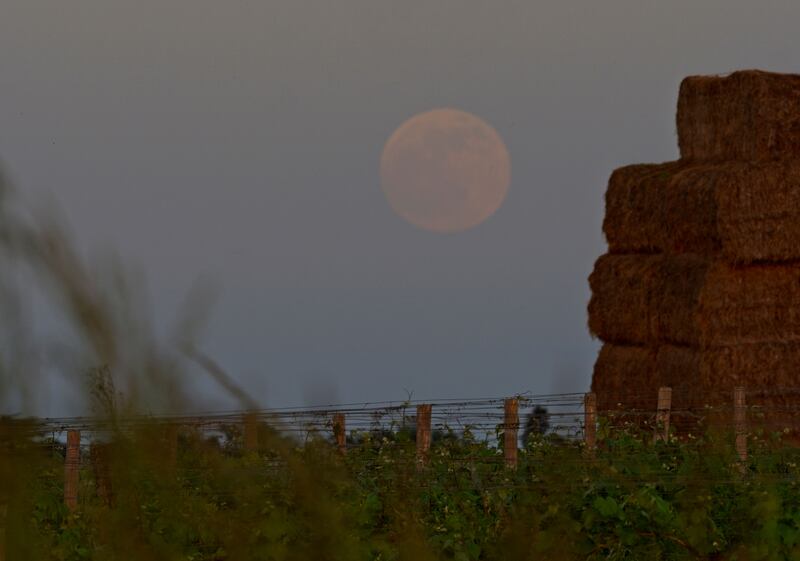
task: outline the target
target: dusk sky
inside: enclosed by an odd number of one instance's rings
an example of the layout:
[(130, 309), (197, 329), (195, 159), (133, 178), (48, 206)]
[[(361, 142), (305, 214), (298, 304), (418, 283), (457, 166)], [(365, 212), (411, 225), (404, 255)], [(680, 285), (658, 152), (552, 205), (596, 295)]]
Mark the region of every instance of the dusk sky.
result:
[[(220, 290), (202, 345), (264, 406), (403, 399), (411, 390), (415, 399), (587, 391), (598, 346), (586, 328), (587, 277), (605, 245), (601, 230), (604, 192), (611, 170), (626, 164), (676, 159), (675, 111), (678, 86), (684, 76), (755, 68), (783, 72), (800, 72), (800, 4), (796, 1), (505, 1), (444, 0), (364, 1), (74, 0), (3, 0), (0, 10), (0, 161), (27, 203), (56, 200), (86, 254), (113, 250), (145, 272), (159, 325), (168, 325), (193, 282), (209, 278)], [(488, 220), (466, 231), (444, 234), (418, 229), (394, 213), (381, 188), (380, 163), (383, 146), (399, 125), (416, 114), (444, 106), (470, 112), (493, 126), (508, 148), (512, 175), (505, 202)], [(209, 395), (217, 391), (212, 382), (201, 382)], [(214, 406), (229, 407), (232, 401), (219, 397)]]

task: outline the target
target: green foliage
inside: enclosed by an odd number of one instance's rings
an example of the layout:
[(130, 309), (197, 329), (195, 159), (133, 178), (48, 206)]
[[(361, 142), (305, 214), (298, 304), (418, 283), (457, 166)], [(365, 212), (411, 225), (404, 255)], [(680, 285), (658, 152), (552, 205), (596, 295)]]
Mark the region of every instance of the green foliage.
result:
[(188, 559), (198, 561), (229, 560), (372, 560), (445, 559), (449, 560), (522, 559), (800, 559), (800, 491), (796, 482), (800, 452), (776, 439), (754, 436), (747, 465), (739, 464), (728, 435), (683, 438), (654, 443), (651, 434), (605, 426), (600, 448), (590, 456), (580, 443), (534, 434), (520, 454), (518, 470), (508, 470), (496, 446), (471, 438), (444, 438), (435, 443), (424, 466), (417, 461), (413, 442), (405, 437), (358, 438), (343, 458), (326, 439), (314, 438), (301, 446), (262, 426), (262, 447), (258, 453), (244, 453), (234, 430), (232, 443), (219, 444), (191, 431), (181, 435), (177, 467), (164, 466), (162, 451), (146, 443), (153, 441), (153, 430), (118, 435), (110, 468), (115, 501), (109, 507), (97, 495), (91, 467), (83, 467), (80, 506), (73, 514), (62, 505), (63, 451), (26, 441), (17, 444), (19, 462), (9, 464), (24, 484), (9, 500), (8, 520), (15, 520), (9, 542), (9, 558), (55, 560)]

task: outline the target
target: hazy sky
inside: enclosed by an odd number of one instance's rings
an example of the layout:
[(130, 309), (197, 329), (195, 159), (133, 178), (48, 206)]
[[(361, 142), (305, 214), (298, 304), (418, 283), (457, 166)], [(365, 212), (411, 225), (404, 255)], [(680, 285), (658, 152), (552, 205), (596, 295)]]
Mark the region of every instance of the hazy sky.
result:
[[(195, 278), (214, 278), (222, 291), (203, 345), (266, 406), (404, 398), (406, 388), (417, 398), (478, 396), (587, 390), (597, 349), (586, 329), (587, 277), (605, 246), (601, 231), (604, 189), (611, 170), (625, 164), (677, 158), (674, 116), (678, 84), (685, 75), (753, 68), (797, 73), (800, 62), (800, 2), (739, 0), (689, 1), (314, 0), (223, 1), (215, 0), (3, 0), (0, 9), (0, 156), (27, 200), (58, 199), (85, 250), (112, 248), (146, 270), (160, 322), (167, 322)], [(385, 141), (399, 124), (416, 113), (444, 106), (470, 111), (492, 124), (506, 142), (512, 162), (511, 186), (504, 206), (484, 224), (461, 234), (441, 235), (414, 228), (393, 213), (379, 186), (379, 158)]]

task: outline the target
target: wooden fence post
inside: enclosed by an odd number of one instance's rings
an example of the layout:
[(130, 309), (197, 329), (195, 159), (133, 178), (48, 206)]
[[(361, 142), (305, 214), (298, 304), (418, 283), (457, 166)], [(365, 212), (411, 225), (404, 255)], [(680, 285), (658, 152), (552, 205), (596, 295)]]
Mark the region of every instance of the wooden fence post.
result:
[(244, 417), (244, 448), (246, 452), (258, 452), (258, 432), (257, 415), (254, 413), (247, 413)]
[(64, 502), (71, 512), (77, 508), (78, 495), (80, 457), (80, 431), (74, 430), (68, 430), (67, 435), (65, 466), (64, 493)]
[(421, 465), (427, 462), (431, 443), (431, 428), (432, 406), (429, 404), (419, 404), (416, 409), (416, 449), (417, 461)]
[(596, 446), (597, 405), (596, 394), (592, 392), (585, 394), (584, 401), (584, 439), (587, 452), (592, 455)]
[(746, 411), (745, 387), (736, 387), (734, 390), (734, 412), (735, 434), (735, 448), (741, 462), (746, 462), (748, 456), (746, 434), (747, 430)]
[(670, 413), (671, 407), (672, 387), (660, 387), (658, 393), (658, 400), (656, 422), (657, 423), (655, 441), (662, 440), (668, 443), (669, 437)]
[(519, 403), (517, 398), (510, 398), (505, 400), (504, 405), (504, 455), (506, 466), (512, 469), (517, 468), (518, 439), (519, 419), (518, 411)]
[(347, 450), (346, 443), (346, 428), (345, 415), (342, 413), (336, 413), (333, 417), (333, 429), (339, 453), (345, 455)]

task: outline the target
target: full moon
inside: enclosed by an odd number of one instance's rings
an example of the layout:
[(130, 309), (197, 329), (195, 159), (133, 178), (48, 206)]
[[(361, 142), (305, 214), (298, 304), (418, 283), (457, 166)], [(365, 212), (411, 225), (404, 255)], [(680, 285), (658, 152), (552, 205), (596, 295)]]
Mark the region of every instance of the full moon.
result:
[(380, 162), (380, 172), (382, 188), (392, 208), (398, 215), (417, 227), (434, 232), (447, 233), (463, 231), (482, 223), (500, 207), (506, 196), (510, 180), (510, 158), (505, 145), (498, 133), (488, 124), (476, 116), (460, 110), (445, 108), (417, 114), (401, 124), (385, 143)]

